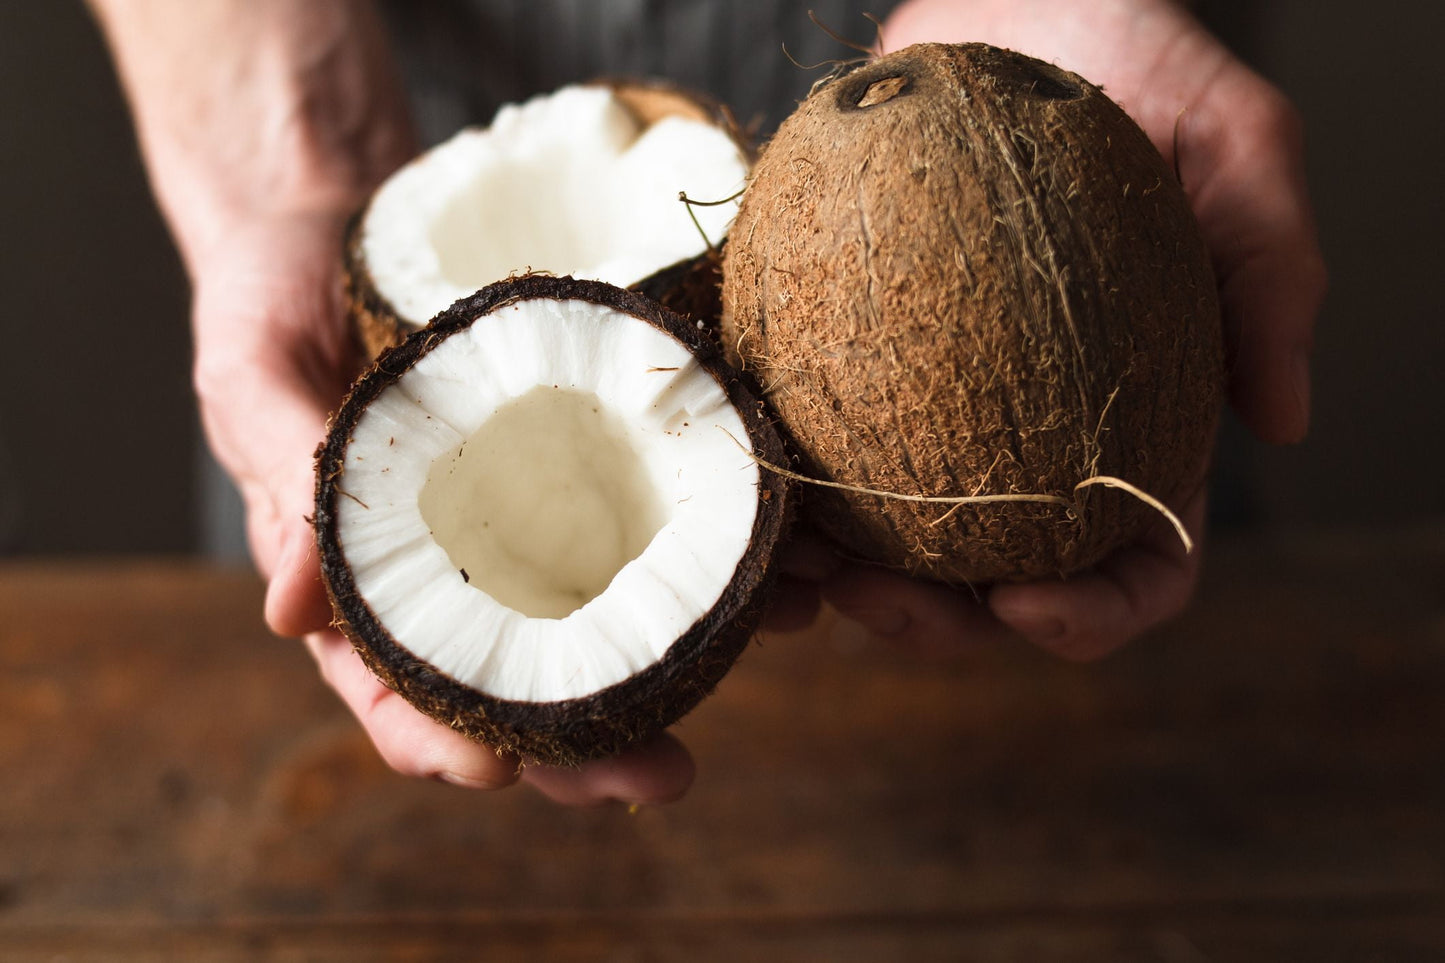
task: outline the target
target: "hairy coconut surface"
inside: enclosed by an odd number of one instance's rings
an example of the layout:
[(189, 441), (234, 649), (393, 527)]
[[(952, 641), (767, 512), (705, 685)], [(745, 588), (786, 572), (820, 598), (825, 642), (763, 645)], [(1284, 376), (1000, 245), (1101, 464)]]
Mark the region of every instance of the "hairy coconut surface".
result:
[(1165, 501), (1177, 501), (1201, 485), (1222, 395), (1222, 331), (1210, 261), (1180, 183), (1142, 132), (1101, 90), (1077, 75), (1009, 51), (976, 45), (915, 45), (823, 82), (779, 130), (756, 165), (725, 253), (723, 340), (759, 378), (801, 461), (798, 471), (819, 479), (898, 494), (944, 496), (1020, 493), (1059, 496), (1077, 504), (1072, 512), (1054, 504), (933, 505), (818, 488), (806, 491), (808, 513), (849, 552), (907, 572), (957, 583), (1061, 575), (1088, 567), (1159, 520), (1155, 510), (1123, 491), (1074, 487), (1093, 476), (1114, 475)]
[(348, 314), (370, 358), (396, 343), (454, 301), (496, 280), (521, 273), (546, 272), (598, 279), (621, 286), (637, 286), (675, 310), (713, 312), (702, 319), (714, 324), (717, 312), (716, 265), (708, 245), (720, 245), (737, 205), (687, 206), (678, 199), (681, 192), (698, 201), (716, 201), (739, 192), (753, 155), (750, 146), (725, 107), (698, 94), (651, 80), (615, 80), (565, 88), (501, 110), (488, 128), (468, 128), (412, 161), (386, 181), (347, 228), (343, 268)]
[(781, 444), (755, 399), (696, 326), (640, 295), (598, 282), (528, 275), (492, 285), (456, 304), (380, 359), (357, 383), (333, 420), (319, 459), (315, 524), (326, 583), (343, 630), (375, 674), (424, 713), (477, 739), (536, 761), (566, 764), (617, 751), (678, 719), (712, 689), (745, 645), (761, 614), (787, 507), (787, 486), (749, 457), (782, 458)]

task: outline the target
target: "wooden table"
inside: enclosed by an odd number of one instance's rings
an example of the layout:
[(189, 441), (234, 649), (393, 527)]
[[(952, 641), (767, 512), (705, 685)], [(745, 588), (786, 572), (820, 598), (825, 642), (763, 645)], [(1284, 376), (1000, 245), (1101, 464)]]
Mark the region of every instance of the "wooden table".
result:
[(185, 561), (24, 562), (0, 568), (0, 960), (604, 960), (1361, 961), (1445, 961), (1445, 531), (1214, 545), (1201, 598), (1188, 618), (1099, 666), (1071, 667), (1022, 648), (973, 652), (945, 664), (908, 659), (837, 629), (763, 640), (680, 729), (700, 761), (699, 783), (682, 804), (640, 811), (559, 809), (526, 788), (488, 795), (396, 777), (383, 768), (296, 644), (270, 638), (259, 621), (261, 589), (252, 576)]

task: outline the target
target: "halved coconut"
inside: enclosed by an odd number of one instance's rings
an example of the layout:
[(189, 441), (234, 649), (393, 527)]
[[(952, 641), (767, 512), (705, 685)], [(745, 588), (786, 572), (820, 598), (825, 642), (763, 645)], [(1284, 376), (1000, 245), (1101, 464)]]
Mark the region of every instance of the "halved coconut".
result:
[(784, 518), (786, 485), (751, 458), (782, 459), (779, 441), (756, 401), (692, 324), (637, 294), (598, 282), (526, 275), (495, 284), (454, 305), (363, 375), (343, 404), (318, 455), (316, 526), (323, 570), (341, 627), (376, 674), (423, 712), (487, 744), (545, 763), (571, 763), (617, 750), (677, 720), (713, 688), (745, 645), (758, 620)]
[[(669, 267), (700, 258), (723, 239), (737, 205), (687, 206), (678, 197), (709, 202), (727, 198), (741, 190), (749, 168), (750, 151), (726, 109), (695, 95), (656, 83), (618, 82), (567, 87), (500, 110), (490, 128), (467, 128), (400, 169), (379, 188), (347, 233), (345, 270), (348, 310), (370, 356), (397, 342), (455, 301), (496, 280), (527, 272), (543, 272), (602, 280), (622, 287), (637, 285)], [(705, 263), (701, 275), (679, 270), (645, 288), (652, 297), (668, 302), (677, 283), (701, 279), (716, 304), (717, 265)], [(676, 303), (693, 304), (686, 293)]]

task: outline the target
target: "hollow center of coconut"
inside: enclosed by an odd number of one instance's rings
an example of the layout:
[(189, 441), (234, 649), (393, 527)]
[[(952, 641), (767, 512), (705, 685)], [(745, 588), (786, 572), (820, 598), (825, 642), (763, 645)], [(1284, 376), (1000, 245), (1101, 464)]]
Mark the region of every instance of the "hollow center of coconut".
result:
[(500, 603), (530, 618), (564, 618), (601, 594), (625, 565), (642, 554), (670, 516), (668, 502), (649, 476), (644, 455), (622, 419), (595, 394), (548, 386), (535, 388), (500, 408), (452, 452), (434, 461), (420, 496), (420, 510), (438, 543), (468, 580)]
[(361, 250), (374, 287), (405, 320), (420, 325), (461, 297), (493, 281), (530, 270), (566, 274), (628, 286), (664, 268), (696, 256), (721, 240), (736, 210), (736, 204), (689, 208), (679, 200), (679, 191), (698, 201), (717, 201), (735, 194), (746, 180), (747, 164), (732, 138), (716, 125), (677, 115), (643, 126), (608, 87), (570, 87), (501, 109), (489, 129), (466, 129), (398, 171), (377, 193), (365, 213)]
[(747, 429), (724, 389), (681, 342), (647, 322), (591, 302), (542, 299), (508, 305), (444, 339), (375, 399), (358, 420), (346, 450), (337, 509), (337, 534), (359, 593), (397, 644), (459, 681), (499, 698), (541, 702), (583, 697), (634, 675), (663, 657), (669, 646), (718, 603), (747, 551), (757, 510), (759, 469), (747, 454)]

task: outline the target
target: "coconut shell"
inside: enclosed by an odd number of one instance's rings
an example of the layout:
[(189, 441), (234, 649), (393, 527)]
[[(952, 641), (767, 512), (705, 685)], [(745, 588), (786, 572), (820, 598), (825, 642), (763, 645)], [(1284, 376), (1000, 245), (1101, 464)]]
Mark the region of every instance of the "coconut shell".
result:
[(728, 105), (702, 92), (689, 89), (660, 78), (614, 77), (594, 80), (593, 85), (606, 86), (631, 114), (640, 128), (645, 129), (669, 117), (677, 117), (719, 127), (732, 139), (749, 163), (757, 158), (756, 141), (738, 122)]
[(1223, 376), (1222, 330), (1212, 265), (1180, 182), (1141, 130), (1101, 90), (1081, 77), (1011, 51), (973, 44), (913, 46), (823, 82), (780, 128), (754, 169), (725, 253), (722, 322), (724, 343), (763, 384), (798, 459), (799, 473), (830, 482), (891, 493), (945, 497), (1014, 493), (1056, 496), (1073, 504), (928, 505), (818, 487), (807, 490), (807, 514), (848, 553), (906, 572), (958, 584), (1047, 577), (1087, 569), (1161, 519), (1156, 510), (1125, 491), (1075, 487), (1092, 476), (1116, 476), (1176, 506), (1201, 485), (1221, 405)]
[(715, 250), (705, 252), (697, 258), (670, 266), (630, 286), (629, 289), (647, 296), (669, 310), (700, 325), (702, 330), (716, 343), (719, 339), (719, 320), (721, 312), (721, 251)]
[[(737, 122), (728, 106), (715, 99), (656, 78), (609, 78), (593, 81), (591, 85), (608, 87), (642, 130), (669, 117), (678, 117), (718, 127), (736, 144), (741, 156), (750, 164), (757, 156), (755, 141)], [(366, 359), (374, 360), (382, 351), (400, 344), (419, 325), (408, 321), (377, 289), (368, 271), (361, 243), (365, 208), (349, 221), (343, 241), (342, 280), (344, 309)], [(715, 332), (720, 311), (720, 265), (716, 251), (707, 251), (695, 258), (681, 261), (628, 285), (673, 310), (701, 322)]]
[(345, 451), (354, 427), (367, 406), (425, 355), (451, 335), (516, 301), (540, 298), (589, 301), (649, 322), (686, 345), (723, 387), (742, 418), (757, 457), (769, 460), (784, 458), (782, 444), (757, 397), (724, 360), (715, 345), (690, 322), (638, 294), (599, 282), (535, 275), (501, 281), (459, 301), (397, 347), (386, 351), (354, 386), (330, 424), (326, 441), (318, 451), (315, 523), (323, 578), (341, 629), (374, 674), (424, 714), (498, 750), (515, 752), (528, 761), (567, 766), (615, 753), (675, 722), (710, 693), (746, 646), (761, 619), (775, 576), (774, 557), (788, 521), (789, 483), (773, 474), (762, 472), (750, 542), (719, 601), (668, 648), (661, 659), (627, 679), (585, 697), (549, 702), (528, 702), (497, 698), (460, 682), (415, 655), (390, 634), (357, 588), (337, 531), (337, 503), (343, 491)]
[(342, 279), (343, 307), (365, 359), (374, 360), (385, 350), (398, 346), (417, 326), (405, 321), (390, 302), (376, 288), (366, 264), (363, 253), (361, 228), (365, 214), (364, 209), (349, 220), (343, 240)]

